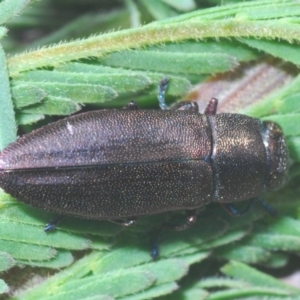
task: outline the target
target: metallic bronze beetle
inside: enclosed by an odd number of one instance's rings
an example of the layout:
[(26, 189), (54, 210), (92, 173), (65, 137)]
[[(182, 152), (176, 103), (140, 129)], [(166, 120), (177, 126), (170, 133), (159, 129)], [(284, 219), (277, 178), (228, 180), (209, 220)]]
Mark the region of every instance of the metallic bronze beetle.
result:
[(128, 219), (127, 225), (136, 217), (168, 211), (185, 210), (189, 211), (187, 225), (195, 221), (195, 209), (212, 202), (221, 203), (225, 205), (253, 198), (265, 191), (274, 190), (282, 184), (287, 171), (287, 147), (280, 127), (275, 123), (237, 114), (216, 114), (217, 99), (211, 100), (204, 114), (199, 114), (196, 102), (180, 102), (169, 110), (165, 110), (164, 94), (167, 86), (167, 79), (162, 79), (159, 90), (159, 99), (163, 110), (139, 110), (135, 103), (131, 102), (123, 109), (113, 109), (88, 112), (70, 117), (48, 125), (23, 136), (6, 148), (0, 155), (0, 187), (16, 198), (31, 205), (65, 215), (72, 215), (84, 218), (113, 220)]

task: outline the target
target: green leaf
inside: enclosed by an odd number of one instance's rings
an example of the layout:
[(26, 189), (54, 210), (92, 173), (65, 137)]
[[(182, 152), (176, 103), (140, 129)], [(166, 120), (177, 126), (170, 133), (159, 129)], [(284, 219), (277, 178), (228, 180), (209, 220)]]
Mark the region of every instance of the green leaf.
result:
[(225, 258), (229, 260), (232, 259), (240, 261), (249, 264), (255, 264), (263, 262), (268, 260), (271, 256), (270, 252), (263, 249), (259, 247), (245, 245), (241, 245), (235, 244), (236, 245), (231, 245), (224, 247), (221, 248), (215, 251), (214, 254), (215, 255)]
[(44, 115), (40, 114), (32, 114), (20, 113), (16, 113), (16, 118), (18, 126), (19, 125), (25, 125), (29, 124), (36, 123), (36, 122), (44, 119)]
[[(54, 293), (51, 291), (44, 291), (43, 299), (47, 300), (71, 299), (82, 299), (86, 297), (100, 295), (112, 295), (112, 297), (121, 297), (130, 294), (134, 294), (147, 288), (153, 284), (156, 278), (149, 272), (143, 271), (124, 270), (114, 274), (107, 274), (104, 278), (102, 275), (94, 276), (88, 276), (90, 277), (69, 281), (69, 282), (59, 286), (59, 290)], [(32, 299), (25, 296), (21, 299)]]
[(72, 101), (80, 103), (94, 103), (107, 101), (112, 99), (117, 96), (117, 92), (111, 88), (99, 85), (87, 84), (71, 84), (52, 82), (43, 83), (37, 82), (33, 85), (44, 90), (47, 94), (50, 99), (59, 97), (60, 98), (66, 98)]
[[(76, 72), (65, 72), (61, 71), (57, 72), (53, 71), (32, 71), (20, 76), (19, 75), (17, 82), (19, 83), (23, 81), (31, 83), (56, 83), (73, 84), (71, 85), (79, 84), (83, 84), (106, 87), (114, 89), (118, 94), (124, 93), (135, 92), (142, 90), (146, 88), (152, 83), (149, 78), (143, 75), (133, 74), (123, 73), (125, 74), (115, 73), (106, 73), (100, 74), (98, 73), (88, 74)], [(81, 97), (84, 99), (85, 97)]]
[(13, 266), (15, 265), (15, 261), (12, 256), (5, 252), (0, 252), (0, 272), (2, 272), (9, 269)]
[(44, 261), (54, 258), (57, 253), (58, 252), (54, 249), (49, 247), (43, 246), (34, 245), (26, 243), (22, 243), (13, 241), (5, 240), (1, 240), (0, 245), (0, 251), (5, 252), (6, 252), (11, 255), (14, 259), (27, 260)]
[(284, 41), (279, 44), (277, 42), (268, 40), (261, 39), (259, 40), (253, 38), (249, 39), (238, 39), (246, 44), (256, 49), (261, 50), (275, 57), (277, 57), (295, 64), (298, 65), (300, 64), (299, 46), (296, 44), (292, 44)]
[(32, 1), (28, 0), (15, 0), (13, 1), (9, 0), (5, 0), (0, 3), (0, 24), (2, 24), (6, 22), (11, 18), (18, 14)]
[(162, 1), (158, 0), (146, 1), (148, 0), (140, 0), (140, 1), (147, 9), (150, 13), (155, 19), (160, 20), (177, 15), (178, 14), (169, 7), (170, 6), (165, 5)]
[[(59, 71), (68, 72), (88, 73), (99, 74), (103, 74), (110, 77), (110, 73), (115, 73), (119, 75), (121, 74), (124, 76), (147, 76), (151, 81), (153, 86), (152, 89), (147, 91), (150, 94), (157, 94), (157, 85), (160, 80), (166, 76), (165, 74), (161, 73), (148, 72), (138, 71), (131, 71), (121, 68), (115, 68), (99, 65), (92, 65), (80, 63), (68, 63), (70, 64), (63, 65), (55, 69)], [(192, 87), (190, 82), (186, 78), (182, 77), (175, 76), (170, 74), (167, 75), (170, 79), (170, 84), (168, 88), (168, 95), (173, 96), (178, 96), (183, 95), (190, 91)]]
[[(283, 5), (279, 0), (274, 1), (255, 1), (225, 7), (221, 6), (205, 10), (192, 12), (183, 16), (179, 16), (168, 21), (154, 22), (142, 27), (125, 30), (117, 32), (112, 32), (96, 36), (92, 36), (83, 40), (77, 40), (30, 52), (20, 54), (9, 59), (8, 63), (10, 75), (14, 76), (18, 73), (41, 67), (50, 66), (55, 66), (73, 60), (90, 57), (103, 57), (109, 53), (116, 52), (133, 48), (137, 49), (149, 45), (171, 42), (177, 42), (189, 39), (220, 38), (224, 37), (229, 38), (252, 37), (270, 39), (281, 39), (287, 41), (299, 41), (300, 24), (285, 17), (292, 15), (296, 19), (300, 14), (300, 9), (296, 2), (290, 1), (285, 1)], [(245, 14), (245, 10), (250, 8), (254, 11), (269, 11), (270, 5), (277, 6), (275, 19), (274, 12), (268, 18), (268, 13), (261, 16), (261, 19), (257, 18), (249, 20), (249, 15)], [(284, 6), (284, 10), (279, 8)]]
[(41, 102), (46, 96), (46, 93), (41, 89), (33, 85), (27, 84), (20, 84), (12, 88), (12, 95), (14, 104), (16, 108), (20, 108), (37, 103)]
[(155, 286), (150, 289), (143, 291), (138, 294), (122, 297), (119, 299), (126, 300), (139, 300), (146, 299), (144, 300), (150, 299), (161, 296), (169, 294), (178, 289), (178, 285), (176, 283), (172, 282), (173, 283), (160, 284), (162, 285)]
[(257, 270), (240, 262), (235, 261), (231, 261), (223, 267), (221, 269), (222, 272), (227, 275), (239, 279), (237, 280), (242, 280), (255, 286), (260, 287), (274, 289), (274, 294), (281, 290), (288, 293), (298, 292), (300, 291), (291, 286), (287, 285), (271, 276)]
[(227, 55), (218, 53), (214, 54), (208, 53), (184, 53), (153, 51), (146, 51), (125, 51), (111, 54), (99, 60), (100, 63), (107, 66), (129, 68), (141, 70), (149, 70), (157, 72), (170, 73), (208, 74), (231, 70), (238, 65), (238, 64), (235, 58)]
[(23, 260), (19, 259), (18, 258), (17, 263), (23, 265), (28, 265), (32, 267), (38, 267), (54, 269), (60, 269), (70, 265), (74, 262), (73, 254), (72, 256), (71, 252), (60, 250), (62, 251), (57, 252), (56, 256), (52, 258), (49, 260), (40, 261), (34, 260)]
[(162, 0), (163, 2), (168, 4), (178, 10), (183, 11), (188, 11), (196, 8), (196, 4), (195, 4), (194, 0)]
[[(34, 104), (23, 108), (22, 112), (26, 114), (36, 115), (69, 115), (74, 113), (80, 110), (81, 106), (69, 98), (67, 98), (59, 96), (52, 96), (50, 95), (45, 98), (41, 103)], [(58, 94), (60, 93), (63, 94), (64, 92), (59, 91)], [(70, 89), (70, 86), (68, 86), (67, 89)], [(61, 88), (64, 89), (64, 87)], [(65, 92), (68, 93), (68, 91)], [(76, 87), (75, 90), (77, 89)]]
[(299, 100), (298, 103), (293, 100), (296, 95), (300, 93), (300, 76), (296, 76), (293, 80), (282, 87), (281, 89), (274, 92), (252, 105), (242, 110), (242, 113), (250, 115), (257, 117), (263, 117), (274, 114), (279, 112), (286, 113), (292, 113), (296, 112), (300, 110), (300, 104)]
[[(0, 80), (1, 84), (0, 93), (0, 103), (1, 107), (0, 114), (0, 151), (4, 149), (7, 145), (14, 141), (15, 141), (17, 135), (16, 128), (16, 122), (15, 120), (13, 106), (11, 98), (9, 82), (8, 75), (6, 67), (6, 60), (5, 53), (0, 45), (0, 66), (2, 66), (0, 69)], [(8, 0), (4, 2), (9, 2)]]

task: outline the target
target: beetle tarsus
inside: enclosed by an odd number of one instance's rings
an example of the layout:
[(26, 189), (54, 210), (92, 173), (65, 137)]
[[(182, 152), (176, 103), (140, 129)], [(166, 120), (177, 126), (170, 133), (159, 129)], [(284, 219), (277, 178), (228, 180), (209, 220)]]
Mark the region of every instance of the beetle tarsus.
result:
[(45, 232), (49, 232), (55, 230), (56, 227), (60, 221), (66, 217), (66, 215), (62, 215), (60, 216), (59, 216), (45, 225), (44, 230)]
[(151, 249), (150, 254), (153, 260), (156, 260), (159, 256), (159, 243), (158, 241), (159, 235), (157, 235), (156, 239), (153, 240), (151, 244)]
[(130, 101), (128, 104), (123, 107), (123, 109), (136, 110), (138, 110), (139, 109), (138, 104), (134, 101)]
[(205, 115), (216, 115), (218, 103), (218, 100), (215, 98), (211, 98), (211, 99), (204, 112)]

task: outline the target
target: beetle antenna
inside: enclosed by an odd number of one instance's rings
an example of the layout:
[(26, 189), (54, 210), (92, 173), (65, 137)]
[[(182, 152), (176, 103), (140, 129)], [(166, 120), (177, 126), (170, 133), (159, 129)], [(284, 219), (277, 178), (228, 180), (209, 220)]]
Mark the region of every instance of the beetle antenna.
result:
[(158, 93), (157, 97), (159, 102), (159, 105), (162, 110), (167, 110), (168, 108), (165, 101), (165, 93), (168, 86), (169, 80), (169, 78), (168, 77), (164, 77), (160, 82), (160, 83), (158, 87)]

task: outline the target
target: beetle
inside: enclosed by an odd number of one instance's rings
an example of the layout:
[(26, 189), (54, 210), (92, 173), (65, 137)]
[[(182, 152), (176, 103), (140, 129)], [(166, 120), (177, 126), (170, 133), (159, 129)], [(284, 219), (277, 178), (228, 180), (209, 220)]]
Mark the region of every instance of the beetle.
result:
[[(197, 103), (188, 101), (179, 102), (168, 110), (164, 98), (169, 79), (165, 78), (160, 82), (158, 97), (162, 110), (140, 110), (135, 102), (131, 102), (123, 109), (110, 109), (88, 112), (66, 118), (36, 130), (21, 137), (2, 151), (0, 155), (0, 187), (14, 197), (31, 205), (63, 215), (71, 215), (83, 218), (118, 221), (124, 225), (132, 225), (139, 216), (179, 210), (187, 210), (186, 223), (176, 229), (185, 229), (196, 221), (196, 209), (212, 202), (220, 203), (231, 212), (238, 214), (232, 203), (254, 198), (266, 191), (274, 190), (282, 184), (286, 175), (288, 155), (286, 143), (281, 128), (274, 122), (261, 120), (240, 114), (216, 114), (217, 100), (212, 97), (203, 115), (199, 113)], [(51, 230), (57, 221), (46, 225), (45, 230)]]

